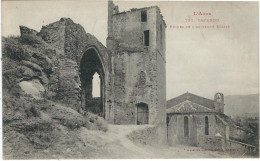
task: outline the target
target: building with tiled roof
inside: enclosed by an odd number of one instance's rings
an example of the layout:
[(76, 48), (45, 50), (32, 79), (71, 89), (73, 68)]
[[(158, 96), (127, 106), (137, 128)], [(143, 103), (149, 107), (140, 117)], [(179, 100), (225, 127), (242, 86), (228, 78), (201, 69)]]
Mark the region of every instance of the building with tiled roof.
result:
[(168, 143), (173, 145), (176, 144), (183, 144), (203, 147), (206, 148), (220, 148), (224, 145), (223, 143), (230, 140), (230, 136), (240, 135), (244, 135), (245, 131), (241, 128), (237, 128), (230, 118), (224, 114), (224, 95), (221, 93), (216, 93), (213, 100), (209, 99), (187, 92), (179, 96), (174, 98), (167, 101), (167, 135)]

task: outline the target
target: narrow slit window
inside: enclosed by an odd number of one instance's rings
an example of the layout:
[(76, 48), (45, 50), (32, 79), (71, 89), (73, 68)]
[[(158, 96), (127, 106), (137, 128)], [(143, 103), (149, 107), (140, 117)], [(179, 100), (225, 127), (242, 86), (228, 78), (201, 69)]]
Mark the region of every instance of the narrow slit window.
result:
[(184, 118), (184, 137), (189, 137), (189, 123), (188, 118), (186, 115)]
[(209, 135), (209, 123), (208, 116), (206, 116), (205, 119), (205, 135)]
[(147, 11), (145, 10), (146, 11), (141, 11), (141, 22), (146, 22), (147, 20)]
[(144, 31), (144, 44), (145, 46), (149, 46), (149, 30), (145, 30), (147, 31)]
[(146, 83), (146, 75), (144, 71), (141, 71), (140, 73), (139, 80), (139, 84), (140, 86), (144, 86)]

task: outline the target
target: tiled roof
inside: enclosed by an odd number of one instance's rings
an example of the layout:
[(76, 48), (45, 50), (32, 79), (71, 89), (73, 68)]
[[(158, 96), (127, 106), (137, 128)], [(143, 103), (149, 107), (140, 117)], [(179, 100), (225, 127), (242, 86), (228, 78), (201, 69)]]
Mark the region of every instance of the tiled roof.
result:
[(214, 102), (214, 101), (209, 99), (198, 96), (194, 94), (190, 93), (186, 92), (188, 93), (186, 93), (174, 98), (167, 101), (167, 108), (170, 108), (187, 100), (188, 100), (195, 103), (200, 105), (211, 109), (215, 109)]
[(203, 106), (188, 100), (185, 101), (180, 103), (174, 106), (167, 109), (166, 108), (166, 112), (169, 114), (170, 113), (192, 113), (209, 112), (217, 112), (213, 109), (211, 109), (207, 107)]

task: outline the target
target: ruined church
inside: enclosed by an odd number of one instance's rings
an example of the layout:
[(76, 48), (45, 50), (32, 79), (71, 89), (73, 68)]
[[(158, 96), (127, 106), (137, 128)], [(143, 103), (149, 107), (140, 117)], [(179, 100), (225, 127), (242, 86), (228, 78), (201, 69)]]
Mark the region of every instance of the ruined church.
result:
[[(96, 112), (105, 118), (108, 122), (116, 124), (135, 124), (139, 125), (144, 124), (165, 124), (166, 95), (165, 55), (165, 31), (166, 25), (158, 7), (151, 7), (139, 9), (135, 9), (125, 12), (119, 12), (118, 6), (115, 6), (112, 1), (108, 1), (108, 27), (107, 48), (103, 47), (105, 52), (97, 48), (97, 46), (93, 46), (86, 48), (80, 62), (80, 77), (82, 89), (81, 94), (81, 104), (83, 110), (91, 110), (95, 113)], [(92, 93), (93, 88), (92, 83), (93, 76), (96, 72), (99, 74), (101, 82), (100, 98), (93, 98)]]
[[(165, 65), (166, 61), (165, 52), (165, 33), (166, 25), (160, 10), (157, 6), (138, 9), (131, 9), (130, 11), (120, 12), (118, 6), (114, 5), (113, 1), (108, 1), (108, 27), (107, 48), (104, 47), (104, 52), (95, 46), (90, 47), (85, 49), (84, 53), (80, 62), (80, 78), (82, 83), (81, 104), (83, 110), (92, 110), (95, 114), (96, 111), (110, 123), (117, 124), (129, 124), (140, 125), (147, 124), (159, 126), (160, 135), (165, 135), (166, 132), (166, 76)], [(96, 72), (99, 74), (101, 82), (100, 98), (93, 98), (92, 93), (93, 88), (92, 83), (93, 76)], [(165, 141), (165, 136), (161, 137)]]
[[(50, 82), (47, 87), (46, 94), (51, 99), (59, 100), (59, 102), (70, 105), (79, 112), (90, 111), (103, 117), (108, 122), (114, 124), (126, 124), (141, 125), (145, 124), (158, 125), (166, 129), (166, 104), (165, 45), (165, 32), (166, 24), (157, 6), (131, 10), (126, 12), (119, 12), (118, 6), (115, 6), (112, 1), (108, 1), (108, 28), (107, 47), (103, 46), (95, 37), (89, 34), (80, 34), (85, 31), (80, 25), (74, 23), (69, 19), (63, 18), (59, 21), (43, 27), (40, 33), (36, 34), (40, 36), (47, 42), (54, 44), (58, 49), (65, 50), (63, 55), (57, 54), (57, 58), (56, 63), (58, 66), (52, 75), (58, 76), (57, 80), (50, 76)], [(96, 72), (99, 76), (100, 80), (100, 97), (93, 97), (92, 93), (93, 89), (93, 76)], [(21, 31), (21, 35), (25, 34), (25, 31)]]
[[(252, 132), (239, 126), (224, 114), (224, 97), (223, 93), (217, 93), (212, 100), (189, 93), (186, 93), (170, 100), (166, 101), (166, 24), (158, 6), (145, 7), (122, 12), (112, 1), (108, 1), (108, 22), (107, 27), (108, 33), (105, 46), (94, 36), (86, 32), (82, 26), (73, 22), (70, 18), (62, 18), (58, 21), (42, 27), (39, 32), (24, 26), (20, 26), (21, 36), (3, 38), (3, 97), (3, 115), (5, 146), (11, 145), (15, 151), (24, 151), (21, 155), (29, 154), (31, 150), (26, 149), (27, 145), (33, 145), (43, 149), (59, 141), (64, 145), (69, 145), (80, 139), (71, 137), (64, 137), (67, 132), (72, 132), (70, 136), (75, 135), (74, 131), (79, 132), (80, 127), (85, 127), (89, 130), (108, 130), (107, 123), (118, 125), (138, 125), (136, 126), (127, 126), (131, 131), (132, 127), (137, 128), (127, 136), (129, 140), (146, 145), (167, 145), (174, 146), (181, 144), (206, 148), (220, 149), (240, 145), (256, 151), (257, 147), (243, 143), (243, 139), (250, 135), (254, 136)], [(99, 96), (93, 95), (93, 91), (96, 91), (93, 78), (98, 76), (99, 81)], [(79, 149), (87, 150), (84, 141), (76, 145), (82, 145)], [(9, 155), (10, 149), (5, 147), (5, 153)], [(87, 134), (79, 133), (80, 137)], [(22, 144), (20, 138), (24, 138)]]

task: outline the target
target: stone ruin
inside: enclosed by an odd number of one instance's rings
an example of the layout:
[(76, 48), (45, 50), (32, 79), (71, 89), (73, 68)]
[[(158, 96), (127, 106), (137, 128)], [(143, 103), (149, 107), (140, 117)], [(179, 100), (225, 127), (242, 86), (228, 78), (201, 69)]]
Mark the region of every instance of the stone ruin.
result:
[[(74, 23), (70, 18), (62, 18), (58, 21), (42, 27), (40, 32), (28, 28), (20, 25), (21, 39), (25, 45), (21, 48), (17, 48), (8, 42), (3, 41), (3, 53), (9, 57), (11, 61), (17, 61), (16, 65), (22, 65), (22, 74), (16, 74), (17, 79), (8, 78), (9, 81), (16, 81), (24, 92), (31, 95), (36, 99), (41, 99), (41, 97), (63, 104), (83, 114), (89, 111), (103, 117), (108, 122), (114, 124), (126, 124), (141, 125), (146, 124), (154, 126), (154, 133), (158, 138), (158, 142), (166, 142), (166, 98), (165, 49), (165, 31), (166, 25), (158, 7), (157, 6), (131, 10), (127, 12), (119, 12), (118, 6), (115, 6), (112, 1), (108, 1), (108, 27), (107, 48), (92, 35), (86, 32), (82, 26)], [(96, 98), (92, 97), (93, 85), (93, 76), (96, 72), (99, 76), (100, 80), (100, 97)], [(7, 74), (8, 63), (3, 67)]]

